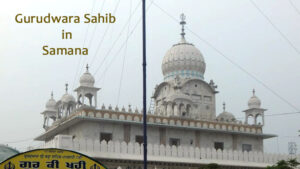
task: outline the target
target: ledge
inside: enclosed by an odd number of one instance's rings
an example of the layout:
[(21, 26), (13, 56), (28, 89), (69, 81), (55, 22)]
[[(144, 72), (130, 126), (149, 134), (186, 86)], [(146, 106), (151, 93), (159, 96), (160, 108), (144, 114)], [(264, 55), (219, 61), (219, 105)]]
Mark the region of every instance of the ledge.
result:
[[(192, 130), (206, 131), (208, 132), (225, 133), (239, 135), (244, 135), (260, 137), (264, 139), (275, 137), (277, 135), (269, 134), (263, 134), (260, 126), (253, 126), (241, 124), (229, 123), (210, 121), (198, 120), (177, 118), (173, 117), (167, 117), (151, 115), (147, 115), (148, 126), (157, 126), (169, 128), (174, 128)], [(54, 136), (63, 130), (81, 121), (106, 121), (114, 123), (127, 123), (131, 124), (142, 125), (142, 114), (134, 113), (128, 113), (112, 111), (104, 110), (91, 110), (82, 110), (73, 114), (67, 118), (57, 122), (56, 124), (52, 126), (43, 134), (35, 138), (35, 140), (44, 141)]]

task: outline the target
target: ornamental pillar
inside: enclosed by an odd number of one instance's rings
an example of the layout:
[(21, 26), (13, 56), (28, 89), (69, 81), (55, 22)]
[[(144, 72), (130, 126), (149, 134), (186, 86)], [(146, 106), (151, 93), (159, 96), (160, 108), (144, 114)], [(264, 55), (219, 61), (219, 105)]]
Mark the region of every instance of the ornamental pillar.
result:
[(174, 116), (178, 116), (179, 114), (179, 108), (177, 104), (175, 104), (174, 107)]
[(81, 96), (82, 101), (81, 102), (83, 106), (84, 104), (85, 97), (84, 99), (85, 96), (83, 92), (82, 91)]
[(172, 103), (167, 103), (167, 116), (171, 116), (172, 114)]
[(97, 107), (97, 94), (94, 94), (94, 103), (96, 109)]

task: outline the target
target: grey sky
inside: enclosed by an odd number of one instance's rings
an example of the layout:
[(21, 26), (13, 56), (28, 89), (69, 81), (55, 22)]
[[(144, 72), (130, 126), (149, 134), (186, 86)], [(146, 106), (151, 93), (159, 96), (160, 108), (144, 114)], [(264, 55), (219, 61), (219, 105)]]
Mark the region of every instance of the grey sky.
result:
[[(20, 0), (11, 0), (0, 6), (0, 76), (1, 80), (0, 91), (0, 143), (23, 141), (8, 144), (23, 151), (28, 146), (37, 145), (41, 142), (33, 142), (32, 138), (43, 132), (41, 112), (53, 89), (56, 101), (64, 94), (64, 85), (67, 81), (74, 89), (78, 84), (78, 78), (84, 71), (83, 67), (86, 63), (91, 61), (94, 55), (108, 24), (98, 24), (93, 40), (91, 41), (96, 24), (30, 24), (15, 24), (14, 17), (18, 13), (25, 15), (47, 15), (50, 11), (51, 15), (77, 15), (81, 16), (85, 13), (91, 13), (93, 0), (84, 1), (80, 0), (47, 0), (43, 1), (33, 0), (24, 1)], [(300, 109), (299, 95), (300, 85), (300, 56), (258, 11), (249, 0), (228, 0), (224, 1), (214, 0), (154, 0), (154, 2), (177, 19), (183, 11), (186, 15), (187, 27), (207, 41), (231, 59), (295, 106)], [(217, 115), (222, 111), (222, 102), (226, 101), (226, 109), (237, 117), (244, 117), (242, 110), (247, 109), (247, 102), (251, 95), (251, 90), (255, 87), (257, 96), (262, 100), (262, 107), (269, 109), (265, 114), (287, 113), (297, 111), (284, 102), (263, 86), (236, 67), (204, 42), (200, 40), (190, 32), (186, 31), (186, 40), (193, 44), (203, 53), (207, 66), (205, 77), (206, 82), (213, 78), (220, 92), (217, 96)], [(102, 88), (98, 95), (99, 105), (103, 103), (116, 107), (124, 48), (118, 53), (119, 48), (125, 40), (127, 35), (127, 27), (110, 54), (106, 55), (129, 16), (130, 0), (121, 0), (116, 14), (117, 22), (111, 25), (96, 58), (94, 63), (89, 63), (93, 74), (106, 56), (105, 61), (95, 76), (97, 86)], [(180, 26), (154, 5), (150, 5), (147, 15), (148, 79), (148, 102), (156, 84), (160, 83), (163, 79), (161, 71), (161, 62), (166, 51), (175, 43), (179, 41)], [(141, 25), (140, 23), (128, 41), (123, 79), (119, 104), (126, 107), (130, 104), (141, 109), (142, 105)], [(256, 1), (255, 2), (289, 40), (296, 47), (300, 50), (300, 14), (292, 7), (290, 2), (286, 0), (274, 1), (270, 0)], [(279, 134), (279, 137), (265, 141), (265, 151), (287, 153), (287, 141), (296, 141), (300, 147), (298, 134), (300, 114), (283, 116), (266, 116), (265, 133)], [(73, 83), (80, 56), (42, 56), (42, 46), (47, 45), (55, 47), (82, 47), (86, 31), (89, 26), (85, 46), (89, 46), (89, 56), (82, 56), (80, 70), (73, 87)], [(118, 0), (106, 0), (104, 7), (104, 12), (112, 12)], [(73, 40), (60, 40), (62, 29), (73, 32)], [(141, 14), (140, 8), (131, 19), (130, 26), (131, 31), (140, 18)], [(94, 14), (98, 12), (103, 1), (95, 0)], [(291, 0), (296, 8), (300, 9), (300, 0)], [(132, 0), (132, 11), (136, 6), (140, 0)]]

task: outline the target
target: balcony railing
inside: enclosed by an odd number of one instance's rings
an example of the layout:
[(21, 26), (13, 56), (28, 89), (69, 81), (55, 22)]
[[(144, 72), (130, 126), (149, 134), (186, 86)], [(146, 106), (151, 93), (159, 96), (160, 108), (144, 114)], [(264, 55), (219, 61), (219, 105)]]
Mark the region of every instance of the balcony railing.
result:
[[(164, 162), (196, 163), (203, 164), (207, 163), (214, 162), (221, 164), (226, 164), (242, 166), (252, 166), (263, 167), (274, 164), (280, 160), (287, 160), (293, 158), (297, 158), (298, 161), (300, 161), (300, 155), (293, 155), (275, 154), (252, 151), (248, 152), (247, 151), (217, 150), (213, 148), (201, 148), (190, 146), (175, 146), (152, 144), (148, 144), (148, 152), (149, 160), (153, 161)], [(130, 143), (115, 141), (110, 141), (107, 143), (106, 141), (92, 140), (86, 139), (73, 141), (71, 136), (57, 135), (52, 141), (48, 142), (40, 148), (60, 148), (67, 149), (80, 152), (86, 154), (95, 158), (103, 158), (131, 160), (142, 160), (143, 152), (143, 145), (136, 143), (128, 142)]]

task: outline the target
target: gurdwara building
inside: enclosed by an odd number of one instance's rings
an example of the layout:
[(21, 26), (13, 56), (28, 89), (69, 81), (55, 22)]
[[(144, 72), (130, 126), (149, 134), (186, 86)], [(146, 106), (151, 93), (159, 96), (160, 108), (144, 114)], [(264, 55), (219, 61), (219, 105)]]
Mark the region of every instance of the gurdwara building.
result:
[[(277, 136), (272, 134), (267, 134), (263, 132), (265, 109), (261, 107), (261, 102), (254, 91), (248, 102), (248, 106), (244, 109), (245, 121), (238, 121), (232, 113), (228, 112), (223, 103), (223, 112), (216, 114), (216, 101), (217, 87), (211, 79), (208, 83), (204, 78), (206, 64), (203, 56), (196, 46), (186, 40), (184, 29), (185, 22), (183, 17), (181, 23), (182, 27), (181, 40), (170, 48), (166, 53), (162, 62), (163, 81), (154, 88), (152, 111), (148, 112), (147, 118), (148, 126), (148, 166), (152, 169), (198, 169), (209, 163), (216, 163), (225, 168), (264, 168), (275, 163), (279, 160), (290, 158), (286, 155), (268, 154), (263, 152), (263, 140)], [(101, 89), (96, 87), (94, 78), (90, 73), (87, 66), (86, 72), (80, 78), (80, 86), (75, 89), (76, 97), (71, 94), (66, 85), (66, 93), (56, 102), (52, 94), (43, 112), (45, 132), (34, 139), (45, 142), (43, 147), (62, 148), (80, 152), (88, 155), (100, 161), (110, 169), (141, 169), (143, 165), (143, 116), (141, 111), (132, 109), (130, 105), (127, 109), (116, 106), (114, 109), (111, 105), (98, 107), (97, 92)], [(247, 120), (252, 118), (251, 123)]]

